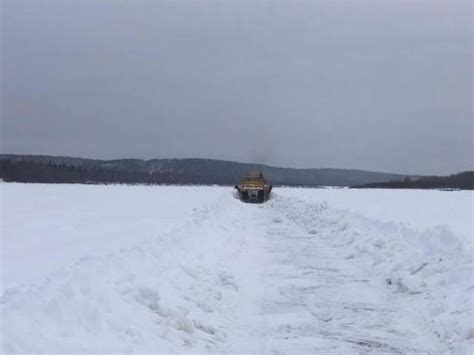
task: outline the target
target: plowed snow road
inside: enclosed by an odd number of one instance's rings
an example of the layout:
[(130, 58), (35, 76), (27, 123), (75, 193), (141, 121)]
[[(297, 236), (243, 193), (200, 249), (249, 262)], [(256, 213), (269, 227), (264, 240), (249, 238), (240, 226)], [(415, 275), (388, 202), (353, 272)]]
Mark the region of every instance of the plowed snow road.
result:
[[(2, 352), (173, 352), (292, 353), (420, 353), (468, 352), (472, 344), (472, 257), (448, 230), (442, 228), (419, 232), (399, 223), (381, 222), (348, 212), (334, 209), (323, 202), (304, 202), (293, 196), (275, 194), (272, 200), (262, 205), (242, 204), (226, 189), (214, 188), (212, 200), (193, 209), (187, 218), (167, 231), (107, 254), (83, 257), (73, 265), (63, 268), (36, 285), (8, 287), (2, 297)], [(429, 253), (415, 245), (428, 238)]]

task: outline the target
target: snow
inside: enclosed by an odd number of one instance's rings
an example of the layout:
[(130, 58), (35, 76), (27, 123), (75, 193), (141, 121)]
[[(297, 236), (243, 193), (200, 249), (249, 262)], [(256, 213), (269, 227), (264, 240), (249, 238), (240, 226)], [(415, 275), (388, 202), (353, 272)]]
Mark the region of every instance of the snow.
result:
[(472, 255), (472, 192), (276, 188), (270, 201), (262, 205), (242, 204), (227, 187), (39, 185), (1, 183), (1, 255), (2, 281), (0, 350), (4, 353), (45, 352), (62, 353), (158, 352), (179, 353), (213, 352), (226, 353), (362, 353), (366, 352), (433, 353), (469, 353), (474, 345)]
[[(391, 222), (402, 222), (415, 229), (427, 229), (435, 227), (446, 227), (458, 238), (472, 248), (473, 236), (473, 225), (474, 207), (473, 192), (467, 191), (400, 190), (380, 189), (350, 189), (332, 188), (330, 189), (305, 189), (297, 194), (300, 198), (308, 202), (315, 201), (326, 201), (333, 207), (359, 213), (365, 216), (382, 221)], [(293, 196), (296, 189), (282, 189), (280, 195), (285, 196)]]
[(84, 258), (103, 255), (121, 248), (129, 248), (175, 228), (190, 216), (194, 209), (212, 201), (216, 195), (209, 195), (207, 188), (191, 187), (175, 187), (157, 188), (145, 186), (130, 187), (124, 186), (69, 185), (1, 184), (2, 220), (2, 259), (3, 267), (2, 288), (39, 281), (62, 267)]

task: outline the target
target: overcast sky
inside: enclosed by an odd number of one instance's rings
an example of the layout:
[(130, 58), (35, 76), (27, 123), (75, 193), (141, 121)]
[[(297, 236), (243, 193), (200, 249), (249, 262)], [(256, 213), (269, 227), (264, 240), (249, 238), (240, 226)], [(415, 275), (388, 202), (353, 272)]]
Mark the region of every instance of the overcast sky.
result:
[(204, 157), (294, 167), (333, 167), (420, 174), (445, 174), (473, 168), (472, 3), (423, 1), (279, 2), (243, 1), (226, 2), (94, 1), (2, 1), (2, 64), (1, 149), (3, 153), (51, 154), (101, 158), (145, 158)]

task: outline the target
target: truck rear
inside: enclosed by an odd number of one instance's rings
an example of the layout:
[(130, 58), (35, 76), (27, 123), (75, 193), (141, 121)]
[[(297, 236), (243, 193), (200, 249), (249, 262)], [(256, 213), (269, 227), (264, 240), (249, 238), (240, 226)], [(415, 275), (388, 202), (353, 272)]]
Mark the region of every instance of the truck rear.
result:
[(244, 202), (248, 202), (263, 203), (269, 199), (272, 187), (267, 181), (261, 172), (250, 172), (243, 178), (240, 184), (235, 186), (238, 191), (240, 200)]

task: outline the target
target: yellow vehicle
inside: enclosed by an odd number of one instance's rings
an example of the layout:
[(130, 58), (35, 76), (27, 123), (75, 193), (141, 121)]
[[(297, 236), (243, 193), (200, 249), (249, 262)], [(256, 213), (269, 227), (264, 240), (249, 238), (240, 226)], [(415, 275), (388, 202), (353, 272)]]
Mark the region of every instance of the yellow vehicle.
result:
[(250, 202), (263, 203), (269, 199), (272, 187), (267, 181), (261, 172), (250, 172), (243, 178), (240, 184), (235, 186), (238, 191), (240, 200), (244, 202)]

